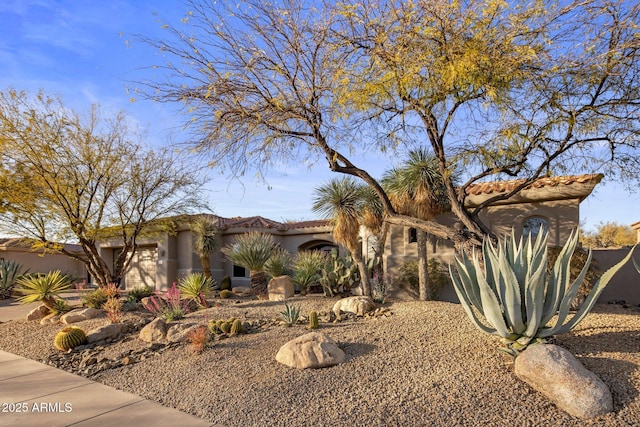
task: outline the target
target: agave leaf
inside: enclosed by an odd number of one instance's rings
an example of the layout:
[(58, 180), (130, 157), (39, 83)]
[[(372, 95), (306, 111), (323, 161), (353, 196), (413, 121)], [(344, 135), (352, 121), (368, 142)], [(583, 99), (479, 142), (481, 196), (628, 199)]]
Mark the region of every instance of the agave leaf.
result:
[[(507, 329), (500, 304), (493, 290), (487, 282), (484, 276), (481, 273), (478, 277), (478, 283), (483, 310), (483, 314), (489, 324), (495, 328), (498, 335), (502, 337), (509, 337), (512, 333)], [(475, 259), (476, 268), (479, 272), (480, 268), (477, 259)]]
[[(575, 327), (591, 310), (593, 306), (602, 292), (606, 287), (612, 278), (629, 260), (632, 256), (633, 252), (637, 245), (635, 245), (623, 259), (603, 273), (599, 280), (597, 281), (592, 290), (576, 314), (566, 324), (562, 325), (558, 322), (553, 328), (542, 330), (538, 336), (542, 338), (557, 334), (566, 333)], [(591, 250), (589, 253), (589, 258), (585, 265), (589, 264), (591, 257)]]
[(520, 285), (516, 276), (509, 263), (505, 252), (499, 261), (499, 268), (501, 279), (501, 286), (504, 290), (504, 293), (501, 297), (503, 305), (505, 316), (512, 332), (518, 335), (522, 334), (526, 327), (522, 317)]
[(539, 328), (544, 325), (540, 322), (543, 315), (544, 305), (546, 273), (546, 250), (542, 250), (543, 256), (532, 263), (531, 268), (532, 270), (526, 280), (526, 292), (525, 300), (527, 321), (527, 327), (524, 335), (528, 337), (535, 336)]
[(632, 258), (633, 264), (637, 271), (640, 273), (640, 267), (636, 262), (634, 258)]
[(544, 311), (541, 324), (545, 326), (558, 311), (561, 301), (565, 294), (566, 286), (570, 281), (570, 262), (577, 243), (578, 233), (571, 233), (569, 238), (561, 250), (555, 262), (549, 277), (544, 307)]
[(468, 296), (470, 303), (480, 310), (482, 310), (479, 291), (477, 287), (477, 273), (471, 261), (464, 252), (461, 254), (462, 258), (462, 262), (455, 256), (456, 267), (461, 280), (466, 295)]
[[(467, 293), (455, 274), (453, 273), (451, 265), (449, 265), (449, 272), (453, 283), (454, 289), (463, 308), (472, 322), (476, 327), (484, 332), (491, 334), (496, 334), (496, 329), (488, 327), (482, 323), (475, 313), (471, 306), (471, 303)], [(475, 306), (480, 308), (482, 306)]]

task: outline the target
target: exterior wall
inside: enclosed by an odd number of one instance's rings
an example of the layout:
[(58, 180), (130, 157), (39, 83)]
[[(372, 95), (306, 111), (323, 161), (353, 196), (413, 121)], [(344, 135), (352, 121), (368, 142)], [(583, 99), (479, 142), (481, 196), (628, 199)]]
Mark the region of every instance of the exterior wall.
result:
[(43, 255), (40, 253), (30, 251), (28, 248), (16, 247), (8, 247), (6, 248), (0, 248), (0, 258), (10, 261), (16, 262), (22, 265), (24, 269), (28, 269), (29, 273), (46, 273), (53, 271), (60, 270), (62, 273), (71, 275), (79, 281), (86, 280), (88, 277), (84, 263), (61, 254), (51, 254)]
[[(616, 274), (602, 293), (599, 298), (598, 302), (603, 303), (618, 301), (625, 301), (627, 304), (640, 305), (640, 274), (635, 268), (631, 260)], [(624, 248), (622, 249), (599, 249), (593, 251), (593, 258), (598, 268), (603, 272), (618, 262), (627, 255), (630, 248)], [(638, 248), (633, 255), (636, 260), (640, 259)]]

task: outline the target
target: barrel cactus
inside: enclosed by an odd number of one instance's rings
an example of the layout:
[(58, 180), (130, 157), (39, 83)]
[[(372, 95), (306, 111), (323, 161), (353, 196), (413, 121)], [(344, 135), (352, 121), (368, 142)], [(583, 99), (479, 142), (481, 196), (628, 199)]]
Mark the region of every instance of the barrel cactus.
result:
[(222, 280), (220, 284), (220, 288), (222, 291), (227, 290), (231, 290), (232, 287), (231, 280), (230, 276), (226, 275), (225, 275)]
[(243, 332), (243, 328), (242, 321), (239, 319), (235, 319), (232, 323), (231, 325), (230, 334), (233, 335), (239, 334)]
[(315, 311), (312, 311), (309, 316), (309, 324), (308, 328), (311, 329), (315, 329), (319, 328), (318, 315), (319, 314)]
[(220, 330), (224, 333), (229, 333), (231, 332), (232, 324), (231, 322), (225, 321), (220, 324)]
[(85, 332), (80, 328), (74, 326), (70, 326), (64, 328), (55, 335), (54, 344), (57, 349), (63, 351), (67, 351), (85, 343), (87, 339)]
[[(471, 258), (464, 252), (454, 260), (457, 274), (449, 267), (455, 291), (465, 311), (476, 327), (485, 332), (501, 337), (506, 348), (501, 349), (515, 357), (531, 343), (544, 341), (548, 337), (569, 332), (589, 313), (599, 296), (613, 276), (631, 258), (634, 248), (618, 263), (602, 274), (578, 311), (568, 320), (571, 302), (576, 295), (587, 272), (592, 256), (590, 250), (584, 266), (575, 281), (570, 282), (570, 262), (578, 241), (578, 232), (573, 232), (561, 250), (551, 272), (547, 275), (547, 234), (541, 232), (535, 241), (529, 236), (524, 243), (522, 237), (518, 242), (513, 231), (509, 237), (494, 245), (488, 238), (484, 241), (482, 249), (484, 269), (476, 252), (472, 253)], [(486, 322), (481, 321), (476, 312), (483, 316)], [(557, 319), (554, 324), (549, 324), (557, 314)]]
[(225, 299), (230, 298), (233, 294), (233, 292), (227, 289), (225, 289), (219, 292), (221, 293), (219, 294), (220, 298)]

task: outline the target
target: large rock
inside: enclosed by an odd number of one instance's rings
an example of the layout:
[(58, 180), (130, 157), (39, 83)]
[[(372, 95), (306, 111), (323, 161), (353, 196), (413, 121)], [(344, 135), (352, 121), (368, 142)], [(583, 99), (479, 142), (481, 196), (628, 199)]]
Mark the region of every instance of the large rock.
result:
[(592, 372), (586, 369), (567, 349), (551, 344), (533, 344), (526, 349), (515, 359), (515, 374), (522, 380), (547, 397), (561, 409), (575, 417), (586, 419), (594, 418), (612, 411), (613, 407), (613, 399), (608, 387)]
[(345, 354), (335, 343), (332, 339), (320, 332), (311, 332), (288, 342), (281, 347), (276, 355), (276, 361), (285, 365), (299, 369), (312, 368), (319, 368), (331, 366), (344, 362), (346, 358)]
[(375, 303), (371, 297), (367, 296), (353, 296), (338, 300), (334, 305), (332, 310), (336, 315), (336, 317), (340, 318), (340, 311), (353, 313), (359, 316), (364, 316), (368, 312), (372, 310), (376, 307)]
[(149, 343), (160, 342), (164, 342), (166, 337), (168, 327), (166, 321), (162, 318), (158, 317), (144, 327), (140, 331), (139, 338), (144, 341)]
[(119, 323), (115, 323), (96, 328), (92, 330), (87, 333), (87, 343), (89, 344), (100, 341), (104, 340), (117, 338), (126, 326), (125, 324)]
[(271, 279), (268, 285), (268, 296), (270, 301), (283, 301), (294, 296), (295, 291), (294, 284), (289, 276), (283, 275), (285, 276), (279, 276)]
[(103, 313), (102, 310), (97, 309), (93, 308), (86, 308), (82, 309), (76, 309), (69, 312), (65, 314), (60, 317), (60, 322), (64, 324), (68, 324), (75, 323), (86, 320), (94, 318), (99, 316)]
[(170, 326), (166, 334), (166, 340), (172, 343), (181, 342), (187, 340), (189, 332), (200, 326), (192, 323), (185, 323), (183, 324), (177, 324)]
[(51, 313), (50, 309), (43, 304), (40, 305), (29, 312), (26, 318), (27, 321), (38, 320), (42, 319), (47, 316)]

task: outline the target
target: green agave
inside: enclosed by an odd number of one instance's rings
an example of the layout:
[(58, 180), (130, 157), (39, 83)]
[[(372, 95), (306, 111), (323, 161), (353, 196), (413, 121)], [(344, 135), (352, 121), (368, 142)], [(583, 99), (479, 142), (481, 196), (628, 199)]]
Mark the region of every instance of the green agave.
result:
[(182, 299), (195, 301), (199, 306), (206, 307), (206, 299), (212, 295), (214, 291), (215, 282), (214, 279), (206, 277), (203, 273), (192, 273), (179, 280), (178, 286)]
[(285, 306), (285, 310), (281, 312), (281, 314), (287, 326), (290, 326), (296, 323), (299, 319), (301, 311), (301, 307), (296, 307), (295, 305), (286, 303)]
[(16, 289), (24, 295), (17, 299), (21, 304), (26, 304), (41, 300), (46, 306), (52, 310), (56, 310), (56, 304), (59, 294), (71, 288), (71, 281), (68, 276), (64, 275), (58, 270), (43, 275), (37, 274), (29, 275), (20, 277), (17, 281), (18, 289)]
[[(510, 238), (502, 239), (495, 245), (487, 238), (483, 243), (482, 251), (484, 262), (484, 272), (477, 254), (473, 252), (470, 259), (464, 251), (460, 257), (455, 257), (456, 276), (450, 264), (449, 269), (456, 293), (465, 311), (476, 327), (485, 332), (502, 337), (502, 342), (508, 346), (503, 350), (515, 356), (533, 342), (544, 342), (545, 338), (570, 331), (590, 312), (601, 293), (612, 278), (632, 256), (634, 246), (624, 259), (605, 272), (596, 283), (581, 308), (568, 320), (571, 302), (575, 297), (586, 274), (592, 258), (591, 250), (583, 268), (574, 282), (570, 283), (570, 261), (578, 242), (578, 233), (573, 231), (560, 253), (551, 271), (547, 274), (547, 234), (540, 232), (534, 242), (531, 238), (516, 240), (513, 229)], [(476, 311), (482, 315), (488, 324), (483, 323), (477, 315)], [(556, 314), (558, 318), (553, 325), (548, 325)]]

